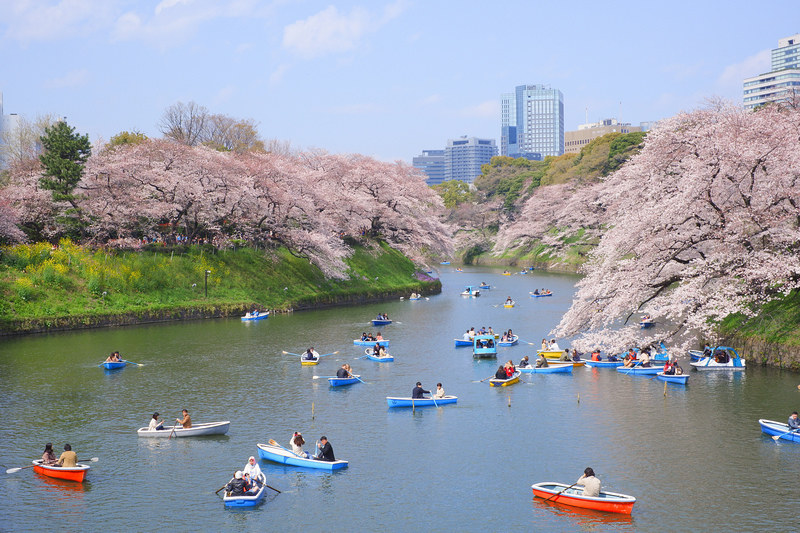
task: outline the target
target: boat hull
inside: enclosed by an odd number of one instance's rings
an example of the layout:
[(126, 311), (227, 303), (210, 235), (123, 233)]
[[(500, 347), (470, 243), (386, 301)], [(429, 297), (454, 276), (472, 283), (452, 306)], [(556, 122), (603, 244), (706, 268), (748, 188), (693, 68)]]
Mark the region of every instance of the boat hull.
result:
[(389, 344), (389, 340), (371, 341), (363, 341), (359, 339), (355, 339), (354, 341), (354, 345), (363, 346), (373, 346), (377, 343), (381, 346), (387, 347)]
[(64, 480), (78, 482), (83, 482), (90, 467), (90, 466), (80, 463), (75, 467), (69, 467), (47, 466), (41, 464), (42, 460), (35, 460), (31, 462), (35, 465), (33, 468), (36, 473), (49, 477)]
[(531, 292), (530, 296), (534, 298), (547, 297), (551, 297), (552, 295), (552, 293), (546, 294), (532, 294)]
[(680, 374), (678, 375), (674, 374), (670, 375), (660, 372), (656, 375), (659, 380), (671, 383), (686, 385), (689, 378), (689, 374)]
[(428, 398), (415, 398), (417, 399), (406, 397), (387, 397), (387, 403), (390, 408), (395, 407), (423, 407), (432, 406), (437, 407), (443, 405), (457, 403), (457, 397), (453, 396), (444, 396), (446, 397), (434, 399)]
[(372, 325), (375, 326), (379, 326), (388, 325), (392, 323), (392, 320), (377, 319), (373, 319), (372, 321)]
[(260, 313), (257, 315), (246, 315), (241, 317), (242, 322), (243, 321), (250, 321), (263, 320), (268, 318), (269, 317), (269, 313), (267, 312), (265, 313)]
[(781, 439), (800, 443), (800, 433), (796, 432), (791, 432), (788, 424), (765, 419), (759, 419), (759, 424), (763, 433), (774, 436), (779, 436)]
[(644, 367), (639, 366), (626, 368), (626, 367), (621, 366), (616, 368), (617, 371), (624, 374), (641, 376), (644, 375), (655, 375), (663, 371), (663, 367), (658, 366)]
[(504, 304), (503, 307), (506, 308), (512, 308), (516, 305), (513, 303), (509, 303), (511, 304)]
[(484, 290), (487, 290), (491, 288), (490, 285), (480, 285), (479, 284), (478, 289)]
[(254, 507), (260, 503), (264, 496), (267, 488), (266, 483), (266, 479), (263, 473), (258, 477), (261, 484), (260, 489), (255, 494), (239, 496), (228, 496), (226, 493), (223, 497), (224, 505), (227, 507)]
[(547, 482), (532, 485), (533, 495), (557, 503), (577, 507), (612, 513), (631, 514), (633, 506), (636, 501), (634, 497), (627, 495), (605, 491), (601, 491), (598, 497), (583, 496), (583, 489), (578, 487), (568, 488), (569, 486), (561, 483)]
[(141, 437), (146, 437), (169, 438), (171, 433), (173, 438), (182, 437), (189, 437), (213, 435), (223, 435), (227, 433), (230, 425), (230, 421), (217, 422), (198, 424), (186, 429), (178, 427), (173, 431), (173, 426), (165, 426), (163, 430), (150, 430), (146, 426), (137, 430), (137, 434)]
[(574, 368), (573, 364), (569, 363), (564, 363), (560, 364), (554, 363), (553, 364), (547, 363), (550, 365), (547, 367), (541, 367), (537, 368), (533, 366), (530, 367), (518, 368), (519, 371), (525, 373), (572, 373)]
[(102, 365), (105, 369), (110, 370), (120, 369), (125, 367), (127, 365), (127, 361), (123, 360), (124, 361), (117, 361), (111, 362), (107, 361), (102, 363)]
[(456, 339), (454, 339), (456, 348), (457, 347), (465, 347), (472, 346), (472, 340)]
[(521, 373), (518, 369), (510, 378), (504, 380), (495, 378), (491, 379), (489, 382), (491, 387), (504, 387), (518, 383), (520, 379), (519, 380)]
[(585, 366), (592, 368), (614, 368), (619, 367), (623, 365), (623, 361), (586, 361)]
[[(708, 357), (703, 357), (695, 362), (689, 364), (698, 370), (745, 370), (745, 362), (734, 348), (723, 346), (718, 346), (712, 349), (712, 356)], [(727, 361), (723, 363), (717, 362), (717, 355), (727, 355)]]
[(563, 361), (560, 359), (551, 359), (547, 359), (549, 365), (554, 365), (570, 363), (575, 367), (580, 367), (585, 366), (586, 362), (585, 360), (576, 361), (572, 360), (567, 361)]
[(345, 386), (355, 384), (360, 382), (359, 378), (355, 376), (348, 378), (341, 378), (333, 377), (328, 379), (330, 386)]
[(266, 444), (257, 444), (259, 456), (262, 459), (281, 464), (292, 466), (309, 468), (332, 471), (348, 467), (348, 462), (343, 460), (332, 461), (334, 462), (302, 458), (289, 451), (279, 447)]
[(517, 335), (513, 335), (511, 341), (501, 341), (497, 342), (497, 346), (502, 347), (508, 347), (512, 346), (517, 345), (519, 341), (519, 337)]

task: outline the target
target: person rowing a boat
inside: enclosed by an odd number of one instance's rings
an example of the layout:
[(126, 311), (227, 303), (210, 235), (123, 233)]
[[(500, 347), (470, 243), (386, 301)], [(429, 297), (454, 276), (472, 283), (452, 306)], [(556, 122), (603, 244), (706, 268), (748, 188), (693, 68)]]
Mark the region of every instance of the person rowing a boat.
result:
[(415, 387), (413, 388), (412, 393), (412, 398), (415, 399), (420, 399), (425, 398), (424, 395), (426, 393), (430, 394), (430, 390), (424, 390), (421, 385), (421, 382), (417, 382)]
[(506, 300), (505, 305), (512, 305), (514, 303), (511, 297), (509, 295)]
[(191, 419), (187, 410), (183, 409), (182, 411), (183, 419), (176, 419), (177, 423), (181, 424), (181, 425), (183, 429), (187, 429), (192, 427)]
[(336, 377), (339, 378), (348, 378), (353, 376), (349, 370), (349, 365), (345, 363), (341, 367), (341, 368), (337, 370), (337, 374)]
[(526, 368), (530, 366), (529, 358), (526, 354), (526, 356), (524, 356), (518, 365), (521, 368)]
[(576, 483), (584, 486), (583, 492), (583, 496), (592, 497), (599, 497), (601, 485), (600, 479), (596, 478), (592, 468), (587, 466), (583, 474)]
[(644, 349), (640, 352), (641, 356), (641, 366), (644, 367), (650, 367), (650, 355), (649, 350), (645, 349)]
[(570, 360), (570, 354), (568, 348), (564, 350), (559, 358), (559, 361), (564, 362), (569, 362)]
[(788, 420), (788, 425), (791, 431), (796, 432), (800, 429), (800, 420), (798, 420), (798, 414), (795, 410), (790, 416)]
[(507, 378), (505, 367), (502, 365), (500, 365), (495, 375), (494, 379), (501, 380), (506, 380)]
[(114, 351), (116, 352), (112, 352), (110, 356), (106, 359), (106, 362), (120, 362), (122, 361), (120, 357), (120, 355), (118, 351)]
[(318, 453), (315, 457), (315, 459), (325, 461), (334, 462), (336, 461), (332, 447), (325, 436), (322, 436), (319, 441), (318, 447)]
[(152, 417), (149, 423), (148, 430), (151, 431), (160, 430), (164, 430), (163, 424), (163, 420), (160, 421), (158, 420), (159, 414), (158, 412), (155, 412)]
[(543, 352), (540, 352), (538, 357), (535, 363), (535, 367), (538, 368), (546, 368), (550, 365), (549, 364)]
[(71, 445), (67, 443), (64, 447), (64, 451), (59, 458), (57, 462), (58, 466), (67, 467), (77, 467), (77, 454), (72, 450)]
[(54, 465), (57, 463), (57, 459), (55, 455), (52, 447), (52, 443), (47, 443), (45, 447), (44, 452), (42, 456), (42, 465)]
[(306, 351), (306, 352), (303, 357), (304, 360), (310, 361), (318, 359), (317, 354), (314, 350), (313, 346)]
[(225, 489), (229, 496), (244, 496), (247, 492), (249, 488), (245, 479), (242, 471), (236, 471), (232, 480), (226, 485)]

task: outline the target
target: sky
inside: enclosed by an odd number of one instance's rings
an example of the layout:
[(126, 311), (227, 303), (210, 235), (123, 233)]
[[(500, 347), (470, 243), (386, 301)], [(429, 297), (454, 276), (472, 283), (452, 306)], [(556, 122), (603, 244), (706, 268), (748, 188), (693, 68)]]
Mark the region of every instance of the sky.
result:
[(500, 140), (500, 96), (523, 84), (545, 84), (563, 92), (567, 132), (581, 124), (614, 117), (635, 125), (701, 107), (708, 98), (720, 97), (741, 103), (743, 78), (770, 71), (770, 52), (782, 38), (800, 34), (800, 19), (785, 1), (696, 0), (663, 2), (575, 0), (571, 2), (440, 0), (339, 1), (291, 0), (0, 0), (0, 86), (5, 114), (15, 113), (31, 119), (46, 112), (67, 117), (67, 122), (95, 143), (123, 131), (138, 131), (152, 137), (161, 136), (157, 125), (165, 109), (174, 103), (194, 101), (212, 112), (257, 121), (262, 138), (288, 140), (294, 149), (321, 148), (333, 153), (362, 153), (385, 161), (410, 160), (424, 149), (444, 149), (447, 140), (466, 135)]

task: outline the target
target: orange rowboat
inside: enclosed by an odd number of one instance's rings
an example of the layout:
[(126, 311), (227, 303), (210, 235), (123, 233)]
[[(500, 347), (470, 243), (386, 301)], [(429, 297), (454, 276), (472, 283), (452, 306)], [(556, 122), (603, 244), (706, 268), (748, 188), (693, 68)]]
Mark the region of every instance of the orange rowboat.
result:
[(34, 471), (45, 476), (71, 481), (82, 482), (85, 480), (86, 474), (90, 468), (90, 466), (78, 463), (77, 467), (66, 467), (42, 465), (42, 461), (40, 460), (33, 461), (34, 467)]
[(532, 485), (533, 495), (560, 504), (606, 512), (630, 514), (637, 498), (627, 495), (605, 491), (601, 491), (599, 496), (595, 497), (583, 496), (583, 488), (571, 487), (563, 483), (545, 482)]

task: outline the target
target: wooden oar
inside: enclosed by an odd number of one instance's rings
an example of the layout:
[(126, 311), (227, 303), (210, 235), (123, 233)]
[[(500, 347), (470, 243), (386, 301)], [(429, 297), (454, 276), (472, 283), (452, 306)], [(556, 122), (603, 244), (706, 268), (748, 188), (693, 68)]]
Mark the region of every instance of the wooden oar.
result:
[[(215, 494), (218, 494), (219, 492), (227, 487), (227, 482), (226, 485), (225, 485), (219, 489), (215, 491)], [(233, 481), (233, 480), (234, 479), (230, 480)]]
[(305, 459), (306, 458), (302, 457), (294, 452), (285, 448), (276, 441), (273, 439), (269, 439), (268, 441), (270, 445), (279, 447), (280, 448), (296, 456), (296, 457)]
[(170, 440), (174, 433), (177, 425), (177, 422), (173, 422), (173, 426), (169, 436), (168, 435), (168, 440)]
[(300, 354), (293, 353), (285, 351), (282, 351), (283, 354), (296, 356), (298, 357), (302, 357), (302, 355)]
[(491, 378), (495, 377), (494, 374), (490, 376), (481, 380), (473, 380), (470, 382), (476, 383), (474, 382), (481, 383), (487, 380), (487, 379), (491, 379)]
[(772, 436), (772, 439), (776, 442), (783, 436), (796, 432), (796, 430), (791, 430), (787, 432), (780, 435)]
[(266, 487), (272, 490), (278, 492), (276, 493), (281, 493), (281, 491), (275, 488), (265, 484)]
[[(15, 473), (21, 470), (34, 467), (35, 466), (40, 466), (35, 464), (31, 464), (31, 465), (23, 467), (11, 468), (6, 470), (7, 475), (8, 474)], [(81, 460), (77, 461), (78, 463), (93, 462), (98, 462), (99, 458), (95, 457), (88, 460)]]
[(319, 357), (329, 356), (330, 355), (334, 355), (339, 353), (338, 349), (337, 351), (325, 354), (320, 355)]
[(126, 364), (129, 364), (137, 366), (146, 366), (143, 364), (134, 362), (127, 360), (126, 359)]
[(562, 493), (578, 484), (578, 482), (576, 482), (574, 483), (568, 487), (546, 499), (546, 500), (543, 501), (546, 502), (562, 494)]

